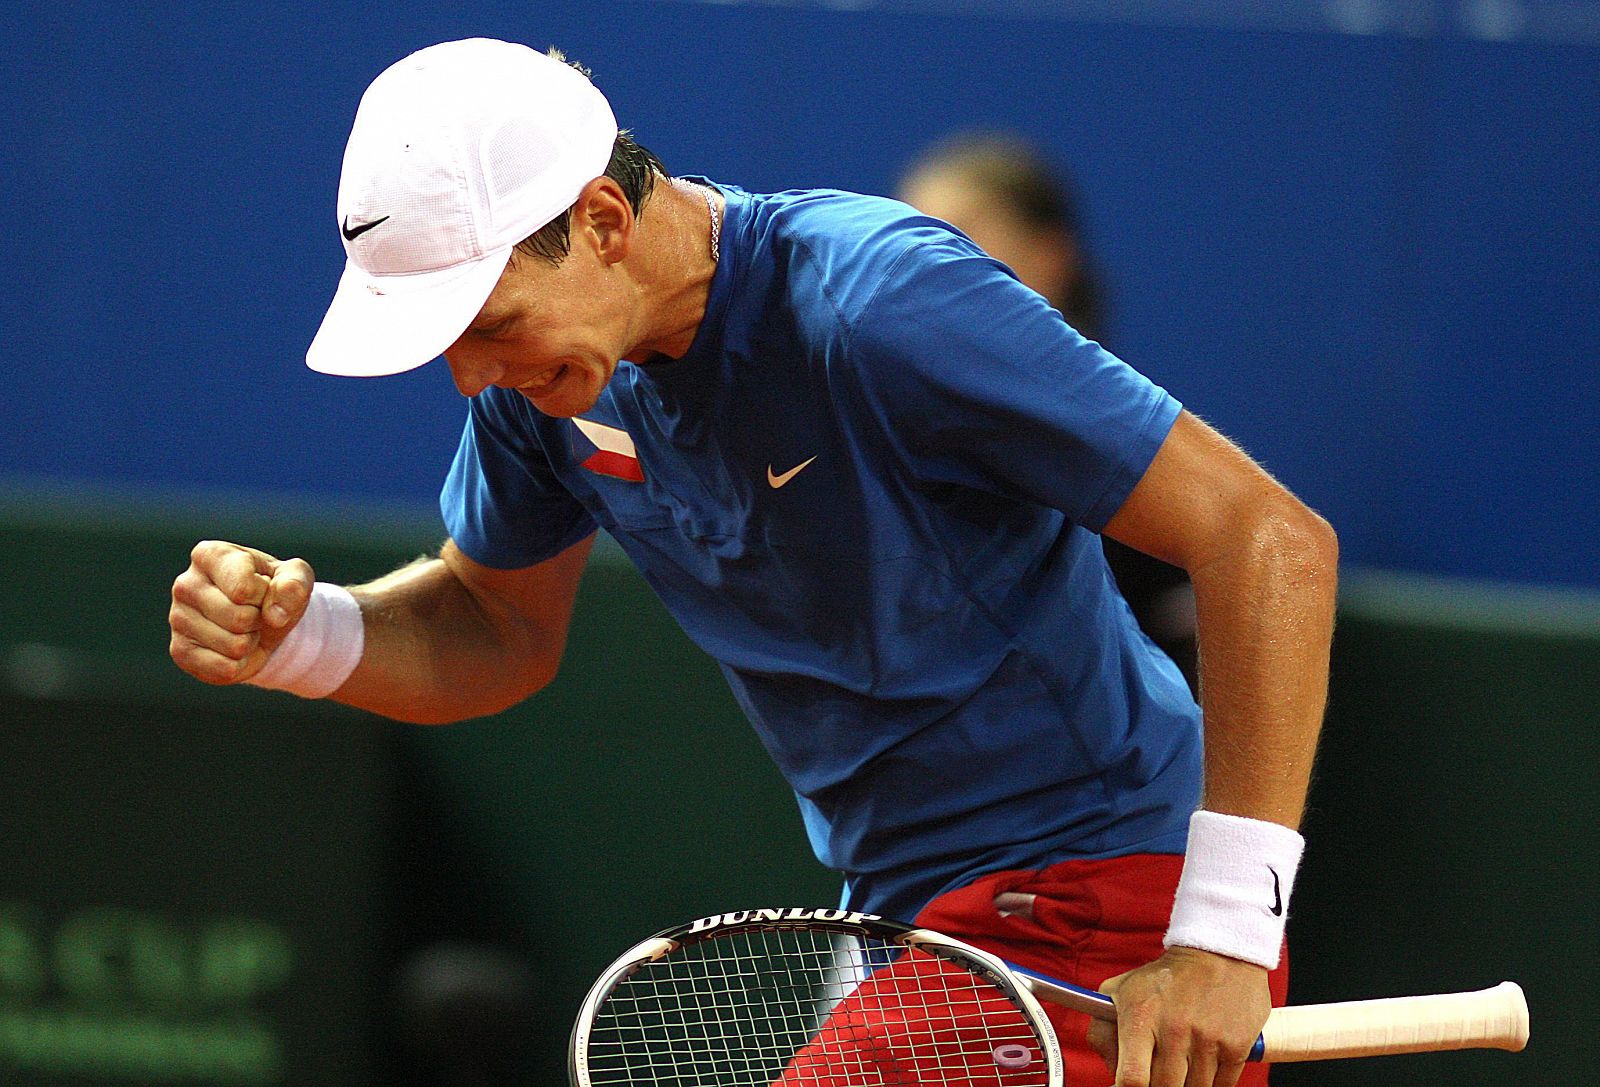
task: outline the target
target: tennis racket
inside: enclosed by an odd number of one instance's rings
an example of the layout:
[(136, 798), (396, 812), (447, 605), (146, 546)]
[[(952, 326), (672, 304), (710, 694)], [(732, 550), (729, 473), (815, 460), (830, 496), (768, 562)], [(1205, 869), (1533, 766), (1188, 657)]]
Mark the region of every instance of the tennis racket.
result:
[[(940, 934), (865, 914), (829, 909), (786, 908), (740, 911), (708, 917), (665, 931), (629, 949), (598, 978), (582, 1005), (571, 1039), (570, 1070), (573, 1087), (934, 1087), (1063, 1087), (1062, 1054), (1040, 998), (1107, 1020), (1116, 1018), (1110, 998), (1011, 966), (987, 952)], [(1486, 991), (1274, 1009), (1250, 1059), (1285, 1061), (1482, 1047), (1520, 1050), (1528, 1036), (1527, 1008), (1520, 987), (1509, 981)]]

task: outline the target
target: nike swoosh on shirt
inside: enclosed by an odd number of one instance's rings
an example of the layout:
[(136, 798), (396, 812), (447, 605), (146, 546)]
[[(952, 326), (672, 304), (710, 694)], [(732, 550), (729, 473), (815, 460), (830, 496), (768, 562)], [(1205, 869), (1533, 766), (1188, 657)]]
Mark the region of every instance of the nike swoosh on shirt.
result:
[(386, 215), (378, 219), (359, 224), (352, 228), (349, 222), (349, 216), (345, 217), (341, 226), (341, 232), (346, 241), (353, 241), (362, 234), (385, 222), (390, 216)]
[(767, 469), (767, 481), (774, 490), (782, 487), (818, 458), (814, 456), (791, 469), (781, 474), (775, 474), (770, 463)]

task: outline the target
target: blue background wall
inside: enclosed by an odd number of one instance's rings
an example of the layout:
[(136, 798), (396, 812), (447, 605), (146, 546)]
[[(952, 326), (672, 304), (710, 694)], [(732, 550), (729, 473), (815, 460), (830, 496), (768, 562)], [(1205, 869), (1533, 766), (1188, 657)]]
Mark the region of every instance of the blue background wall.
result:
[(454, 446), (463, 409), (442, 366), (370, 383), (311, 375), (300, 363), (341, 267), (332, 206), (343, 144), (358, 95), (376, 72), (414, 47), (478, 33), (560, 46), (592, 67), (623, 121), (677, 172), (702, 172), (756, 189), (819, 185), (887, 192), (908, 156), (940, 133), (981, 124), (1015, 127), (1047, 144), (1080, 182), (1091, 242), (1111, 287), (1112, 346), (1246, 446), (1341, 528), (1347, 560), (1400, 570), (1600, 586), (1600, 315), (1600, 140), (1600, 4), (1493, 0), (1244, 4), (1162, 2), (726, 4), (634, 0), (508, 3), (137, 6), (62, 3), (9, 9), (0, 68), (6, 165), (0, 216), (0, 334), (8, 362), (0, 420), (0, 475), (21, 483), (288, 493), (316, 501), (430, 502)]

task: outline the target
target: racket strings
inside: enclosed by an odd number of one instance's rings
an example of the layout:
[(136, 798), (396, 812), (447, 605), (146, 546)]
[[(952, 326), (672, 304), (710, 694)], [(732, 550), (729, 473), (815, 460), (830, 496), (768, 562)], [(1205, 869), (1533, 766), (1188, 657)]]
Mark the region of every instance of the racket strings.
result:
[(595, 1013), (586, 1050), (590, 1082), (597, 1087), (690, 1087), (917, 1087), (931, 1085), (1027, 1087), (1049, 1083), (1035, 1026), (1000, 986), (952, 961), (890, 942), (809, 930), (757, 931), (712, 938), (642, 965), (619, 983)]

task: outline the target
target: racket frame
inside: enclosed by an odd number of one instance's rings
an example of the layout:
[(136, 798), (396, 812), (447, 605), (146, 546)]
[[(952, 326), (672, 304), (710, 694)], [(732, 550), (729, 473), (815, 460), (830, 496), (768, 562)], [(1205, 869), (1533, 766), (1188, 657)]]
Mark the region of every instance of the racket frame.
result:
[(593, 1026), (603, 1004), (618, 985), (644, 965), (703, 941), (757, 931), (794, 931), (825, 932), (914, 949), (950, 961), (995, 986), (1015, 1004), (1028, 1021), (1040, 1043), (1048, 1087), (1064, 1087), (1064, 1065), (1058, 1039), (1049, 1019), (1026, 979), (1018, 975), (1012, 966), (987, 951), (939, 933), (864, 913), (831, 909), (786, 908), (737, 911), (705, 918), (660, 931), (626, 951), (599, 975), (580, 1007), (569, 1044), (569, 1076), (572, 1087), (592, 1087), (588, 1058)]
[[(1059, 1087), (1063, 1077), (1059, 1043), (1039, 1000), (1061, 1005), (1102, 1020), (1116, 1022), (1115, 1004), (1109, 997), (1005, 961), (977, 947), (939, 933), (868, 914), (832, 909), (785, 908), (734, 911), (666, 929), (629, 949), (601, 974), (582, 1003), (569, 1050), (569, 1069), (574, 1087), (591, 1087), (587, 1071), (588, 1032), (602, 1003), (623, 979), (641, 965), (703, 940), (758, 930), (826, 931), (912, 947), (955, 961), (999, 987), (1021, 1008), (1043, 1041), (1051, 1085)], [(1529, 1038), (1529, 1015), (1525, 994), (1513, 981), (1478, 991), (1274, 1008), (1248, 1059), (1280, 1063), (1322, 1059), (1482, 1048), (1521, 1051)]]

